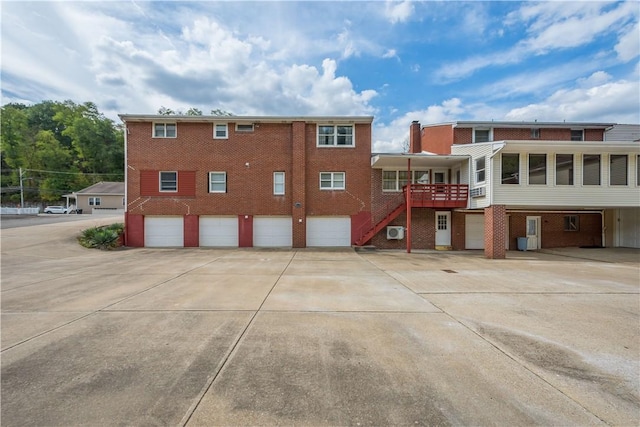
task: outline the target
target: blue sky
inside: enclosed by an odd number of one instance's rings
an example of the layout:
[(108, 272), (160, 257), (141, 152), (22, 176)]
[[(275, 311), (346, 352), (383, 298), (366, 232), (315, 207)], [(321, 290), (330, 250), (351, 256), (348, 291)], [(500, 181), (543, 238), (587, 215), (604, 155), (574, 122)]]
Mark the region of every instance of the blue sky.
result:
[(10, 102), (36, 103), (45, 100), (94, 101), (107, 116), (117, 121), (117, 113), (154, 113), (162, 106), (184, 111), (193, 106), (206, 113), (218, 108), (240, 115), (374, 115), (373, 151), (400, 151), (412, 119), (426, 124), (454, 120), (594, 121), (640, 124), (640, 2), (518, 2), (300, 1), (147, 2), (139, 1), (33, 2), (2, 1), (1, 87), (3, 104)]

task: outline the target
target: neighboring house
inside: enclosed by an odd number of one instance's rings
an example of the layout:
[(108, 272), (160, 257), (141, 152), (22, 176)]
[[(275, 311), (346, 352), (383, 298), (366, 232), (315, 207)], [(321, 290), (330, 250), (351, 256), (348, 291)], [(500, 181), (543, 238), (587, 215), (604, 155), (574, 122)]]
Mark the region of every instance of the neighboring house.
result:
[(124, 211), (125, 189), (125, 183), (121, 182), (99, 182), (84, 189), (65, 196), (65, 197), (75, 199), (75, 209), (84, 214), (91, 214), (98, 210), (107, 211)]
[[(640, 144), (637, 139), (640, 126), (599, 123), (480, 122), (460, 121), (421, 127), (418, 122), (412, 123), (410, 130), (410, 154), (390, 154), (374, 155), (372, 175), (373, 220), (379, 231), (363, 237), (378, 247), (401, 247), (404, 242), (408, 249), (419, 248), (483, 249), (489, 258), (504, 258), (506, 249), (523, 248), (525, 242), (528, 249), (574, 246), (598, 247), (605, 246), (640, 247)], [(411, 215), (398, 215), (408, 211), (400, 205), (405, 200), (400, 190), (410, 176), (414, 182)], [(412, 242), (385, 239), (394, 226), (405, 227), (410, 220), (413, 227), (404, 230)], [(468, 190), (469, 197), (464, 206), (453, 206)], [(393, 192), (400, 197), (385, 204)]]
[(370, 188), (371, 117), (247, 117), (134, 115), (124, 114), (119, 116), (125, 124), (126, 186), (125, 238), (127, 246), (212, 247), (273, 247), (350, 246), (355, 242), (354, 232), (371, 219)]

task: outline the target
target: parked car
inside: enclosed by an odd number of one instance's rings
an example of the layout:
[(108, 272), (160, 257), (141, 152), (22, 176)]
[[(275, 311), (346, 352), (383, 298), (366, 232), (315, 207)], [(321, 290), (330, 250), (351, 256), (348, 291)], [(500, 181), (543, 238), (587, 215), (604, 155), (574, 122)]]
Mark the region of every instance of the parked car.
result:
[(44, 208), (44, 213), (51, 214), (66, 214), (68, 209), (63, 206), (48, 206)]

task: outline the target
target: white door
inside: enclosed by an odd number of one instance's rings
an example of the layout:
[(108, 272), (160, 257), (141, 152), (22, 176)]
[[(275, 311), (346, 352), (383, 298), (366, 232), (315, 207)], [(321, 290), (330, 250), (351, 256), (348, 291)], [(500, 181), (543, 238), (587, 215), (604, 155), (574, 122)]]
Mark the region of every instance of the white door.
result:
[(183, 217), (179, 216), (145, 216), (144, 221), (144, 241), (146, 247), (184, 247), (184, 230)]
[(465, 217), (465, 249), (484, 249), (485, 244), (484, 241), (485, 228), (484, 221), (484, 215), (467, 214)]
[(540, 216), (526, 216), (526, 237), (528, 238), (527, 245), (527, 250), (536, 250), (541, 248), (540, 228), (541, 218)]
[(201, 216), (199, 220), (199, 245), (202, 247), (237, 247), (239, 243), (238, 230), (238, 218), (235, 216)]
[(306, 230), (306, 234), (307, 246), (314, 247), (347, 247), (351, 246), (351, 217), (307, 217)]
[(451, 231), (450, 227), (451, 219), (451, 212), (436, 212), (436, 229), (435, 246), (451, 246)]
[(254, 217), (253, 224), (253, 245), (256, 247), (292, 247), (292, 217)]
[(640, 208), (625, 208), (619, 209), (618, 218), (619, 220), (617, 226), (618, 237), (619, 247), (640, 248)]

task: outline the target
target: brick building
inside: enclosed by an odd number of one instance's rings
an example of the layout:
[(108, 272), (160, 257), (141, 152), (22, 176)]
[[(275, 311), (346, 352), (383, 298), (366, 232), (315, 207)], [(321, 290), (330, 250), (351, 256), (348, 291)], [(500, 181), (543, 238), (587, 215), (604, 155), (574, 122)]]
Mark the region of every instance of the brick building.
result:
[(349, 246), (355, 242), (354, 231), (369, 223), (371, 210), (370, 187), (371, 117), (248, 117), (132, 115), (119, 115), (126, 126), (126, 188), (125, 237), (127, 246), (228, 247), (276, 246), (293, 247), (320, 246)]
[[(481, 122), (460, 121), (450, 123), (422, 126), (416, 121), (410, 126), (410, 153), (374, 155), (372, 163), (372, 214), (374, 226), (360, 238), (359, 243), (370, 242), (378, 247), (401, 248), (484, 249), (487, 258), (504, 258), (505, 251), (526, 243), (528, 249), (574, 246), (613, 246), (640, 247), (640, 146), (637, 135), (640, 126), (597, 123)], [(393, 238), (394, 228), (402, 229), (402, 239)], [(412, 188), (412, 198), (405, 197), (407, 188)], [(413, 204), (410, 210), (406, 205), (410, 200)]]

